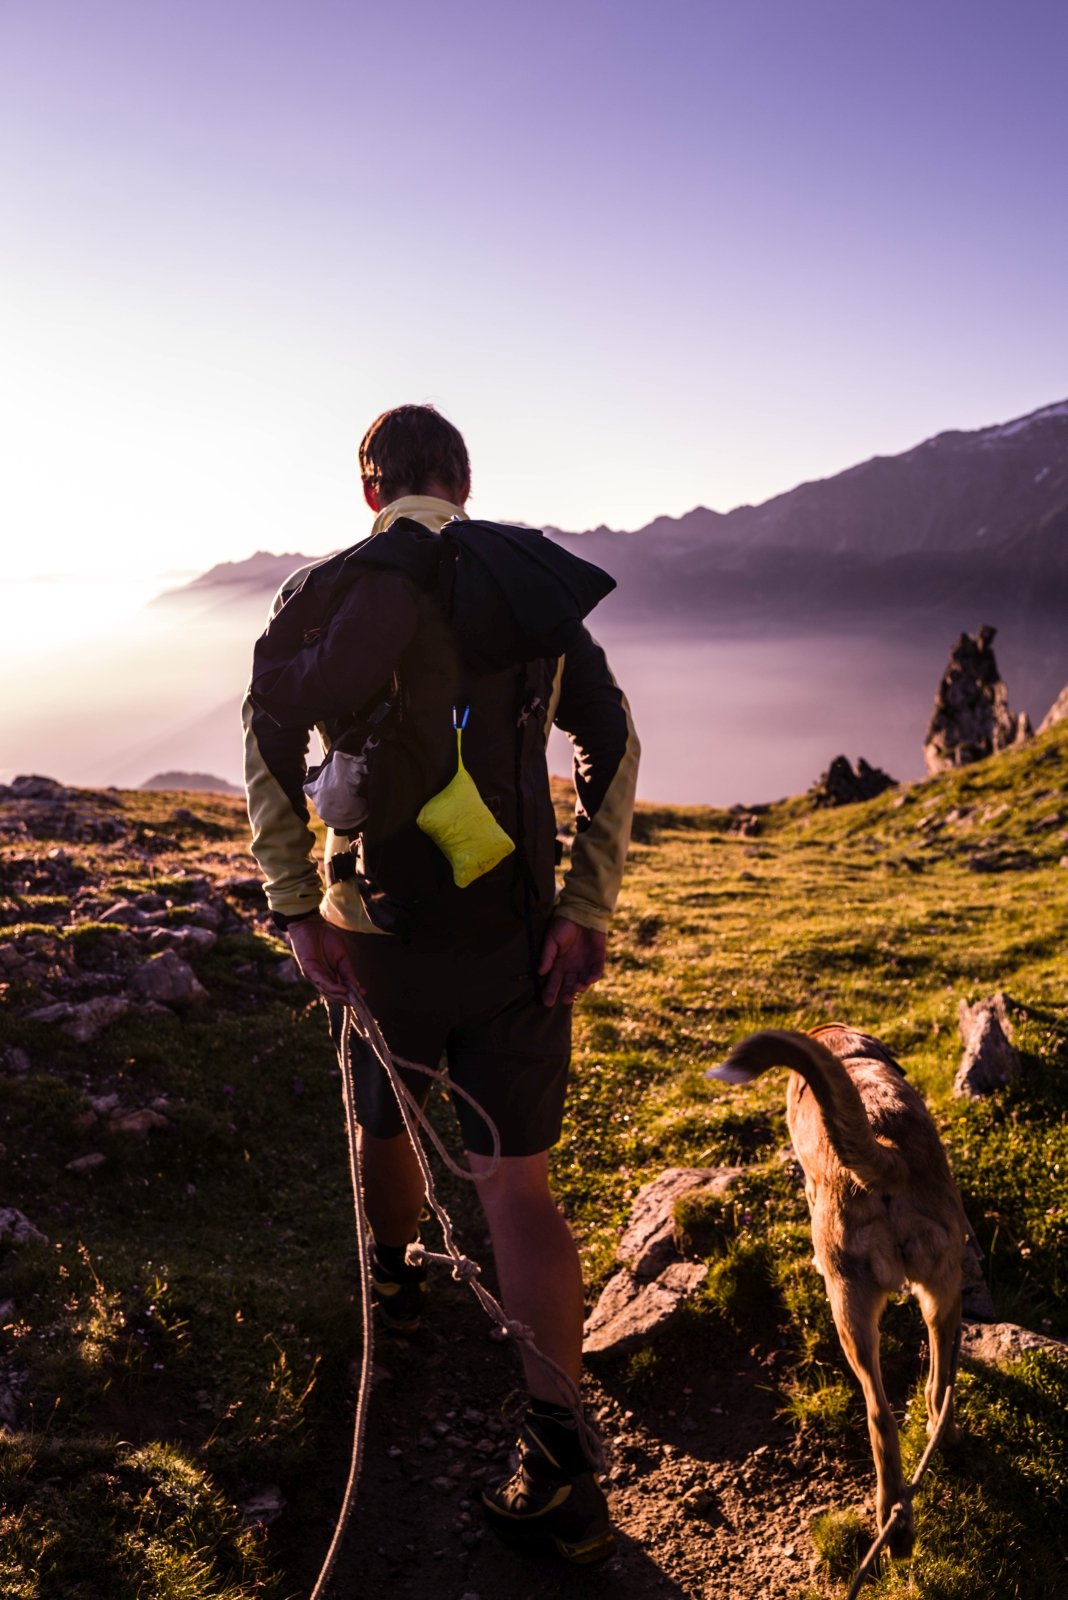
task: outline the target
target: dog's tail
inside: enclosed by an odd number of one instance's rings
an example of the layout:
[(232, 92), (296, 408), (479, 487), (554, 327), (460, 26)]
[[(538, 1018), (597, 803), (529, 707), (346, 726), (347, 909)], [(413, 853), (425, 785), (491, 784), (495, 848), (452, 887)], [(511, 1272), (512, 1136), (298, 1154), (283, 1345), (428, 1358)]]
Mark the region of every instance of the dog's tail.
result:
[(815, 1038), (800, 1032), (765, 1030), (752, 1034), (735, 1046), (722, 1064), (707, 1071), (706, 1076), (734, 1084), (748, 1083), (773, 1066), (787, 1066), (801, 1075), (809, 1085), (821, 1111), (829, 1142), (840, 1163), (866, 1188), (895, 1187), (906, 1178), (906, 1167), (900, 1154), (877, 1141), (855, 1085), (839, 1059)]

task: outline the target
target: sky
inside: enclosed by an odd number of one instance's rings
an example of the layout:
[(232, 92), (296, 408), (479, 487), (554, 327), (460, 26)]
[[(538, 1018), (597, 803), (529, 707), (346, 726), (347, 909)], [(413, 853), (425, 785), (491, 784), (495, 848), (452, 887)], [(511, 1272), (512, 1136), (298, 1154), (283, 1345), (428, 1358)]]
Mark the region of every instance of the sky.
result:
[[(1059, 0), (864, 0), (540, 1), (360, 0), (5, 0), (0, 9), (0, 506), (6, 580), (83, 575), (131, 589), (265, 549), (320, 554), (366, 533), (354, 450), (376, 412), (407, 400), (434, 402), (464, 430), (474, 465), (473, 513), (564, 527), (639, 527), (658, 514), (752, 502), (943, 430), (998, 422), (1068, 396), (1067, 9)], [(9, 590), (7, 609), (32, 614), (25, 583)]]

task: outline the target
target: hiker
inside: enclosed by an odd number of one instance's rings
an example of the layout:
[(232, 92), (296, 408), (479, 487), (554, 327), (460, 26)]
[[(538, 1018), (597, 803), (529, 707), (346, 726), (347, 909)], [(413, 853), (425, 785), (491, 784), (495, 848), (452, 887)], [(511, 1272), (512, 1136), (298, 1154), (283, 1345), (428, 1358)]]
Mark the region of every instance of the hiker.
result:
[[(253, 843), (276, 926), (286, 934), (299, 967), (330, 1004), (335, 1040), (350, 988), (361, 990), (394, 1056), (434, 1067), (445, 1057), (451, 1079), (477, 1101), (500, 1130), (500, 1165), (476, 1186), (489, 1226), (503, 1305), (577, 1385), (580, 1378), (584, 1291), (577, 1248), (548, 1188), (548, 1151), (559, 1139), (569, 1064), (572, 1001), (603, 975), (607, 929), (620, 884), (633, 804), (639, 750), (625, 700), (580, 615), (613, 581), (532, 530), (469, 521), (470, 465), (461, 434), (431, 406), (403, 406), (379, 416), (359, 446), (364, 497), (375, 517), (370, 538), (346, 553), (299, 570), (282, 586), (257, 652), (245, 711), (246, 779)], [(576, 1564), (600, 1560), (614, 1547), (605, 1497), (592, 1471), (573, 1415), (543, 1367), (523, 1352), (529, 1400), (520, 1430), (518, 1471), (482, 1495), (489, 1518), (506, 1531), (535, 1533)], [(425, 1202), (422, 1178), (386, 1075), (370, 1054), (354, 1053), (355, 1095), (377, 1314), (385, 1329), (411, 1335), (424, 1315), (425, 1268), (405, 1261)], [(576, 831), (562, 890), (545, 749), (554, 722), (575, 744)], [(454, 784), (493, 865), (456, 864), (465, 849), (424, 831), (428, 806), (455, 808)], [(325, 891), (314, 862), (305, 783), (323, 799), (319, 815), (334, 822), (332, 790), (350, 784), (341, 822), (326, 835)], [(491, 1169), (492, 1141), (483, 1120), (457, 1095), (454, 1100), (472, 1173)], [(313, 722), (329, 755), (310, 780), (306, 757)], [(422, 1101), (430, 1080), (409, 1073), (404, 1080)]]

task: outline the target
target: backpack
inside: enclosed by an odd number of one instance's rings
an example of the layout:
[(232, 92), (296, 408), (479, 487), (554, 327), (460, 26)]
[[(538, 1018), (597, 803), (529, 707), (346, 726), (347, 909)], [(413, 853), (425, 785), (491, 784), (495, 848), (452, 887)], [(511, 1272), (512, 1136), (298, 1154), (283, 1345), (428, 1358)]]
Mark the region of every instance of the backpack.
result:
[[(322, 708), (314, 705), (318, 648), (331, 619), (360, 576), (378, 566), (402, 572), (419, 591), (425, 619), (413, 661), (343, 722), (327, 726), (331, 752), (306, 784), (316, 801), (337, 782), (337, 769), (346, 765), (361, 785), (356, 806), (344, 819), (355, 846), (327, 862), (328, 879), (356, 876), (365, 908), (378, 927), (429, 948), (477, 937), (493, 943), (554, 894), (553, 817), (537, 715), (548, 703), (556, 662), (592, 607), (615, 586), (609, 575), (531, 530), (482, 522), (452, 521), (437, 535), (407, 518), (313, 568), (271, 621), (255, 647), (250, 695), (257, 710), (280, 725), (306, 728), (320, 720)], [(468, 887), (457, 888), (444, 856), (417, 826), (418, 813), (456, 772), (455, 752), (448, 767), (452, 706), (441, 701), (441, 675), (430, 668), (448, 654), (455, 657), (456, 699), (470, 708), (480, 790), (517, 847), (513, 856)]]

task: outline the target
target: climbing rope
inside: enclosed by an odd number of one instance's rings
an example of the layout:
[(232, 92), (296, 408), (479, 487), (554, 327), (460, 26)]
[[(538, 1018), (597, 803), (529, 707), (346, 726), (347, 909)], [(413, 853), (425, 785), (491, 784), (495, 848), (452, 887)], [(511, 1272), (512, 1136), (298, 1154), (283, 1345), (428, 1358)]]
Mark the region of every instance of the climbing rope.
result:
[(891, 1534), (896, 1523), (911, 1504), (945, 1431), (952, 1405), (953, 1386), (949, 1385), (946, 1390), (936, 1426), (911, 1482), (904, 1489), (901, 1498), (894, 1506), (886, 1522), (856, 1571), (846, 1600), (856, 1600), (868, 1574)]
[[(457, 1247), (450, 1213), (437, 1196), (433, 1173), (420, 1137), (422, 1128), (448, 1169), (456, 1176), (476, 1183), (486, 1181), (499, 1170), (501, 1137), (495, 1123), (475, 1099), (440, 1070), (393, 1056), (363, 995), (352, 989), (344, 1012), (338, 1051), (355, 1216), (361, 1284), (361, 1319), (363, 1344), (350, 1467), (336, 1526), (310, 1600), (323, 1600), (355, 1505), (361, 1467), (372, 1376), (373, 1333), (371, 1282), (371, 1239), (362, 1201), (362, 1182), (352, 1066), (352, 1038), (354, 1030), (364, 1040), (389, 1080), (421, 1172), (427, 1203), (441, 1229), (445, 1252), (432, 1252), (416, 1241), (407, 1247), (406, 1260), (413, 1265), (433, 1262), (449, 1266), (454, 1279), (469, 1285), (478, 1302), (505, 1335), (523, 1346), (545, 1370), (567, 1408), (572, 1412), (580, 1439), (595, 1471), (605, 1469), (601, 1439), (585, 1419), (579, 1390), (566, 1372), (537, 1346), (531, 1327), (508, 1317), (501, 1303), (480, 1283), (480, 1265)], [(477, 1174), (458, 1164), (447, 1151), (420, 1104), (402, 1080), (398, 1069), (424, 1074), (466, 1101), (484, 1122), (490, 1134), (492, 1153), (489, 1166)]]

